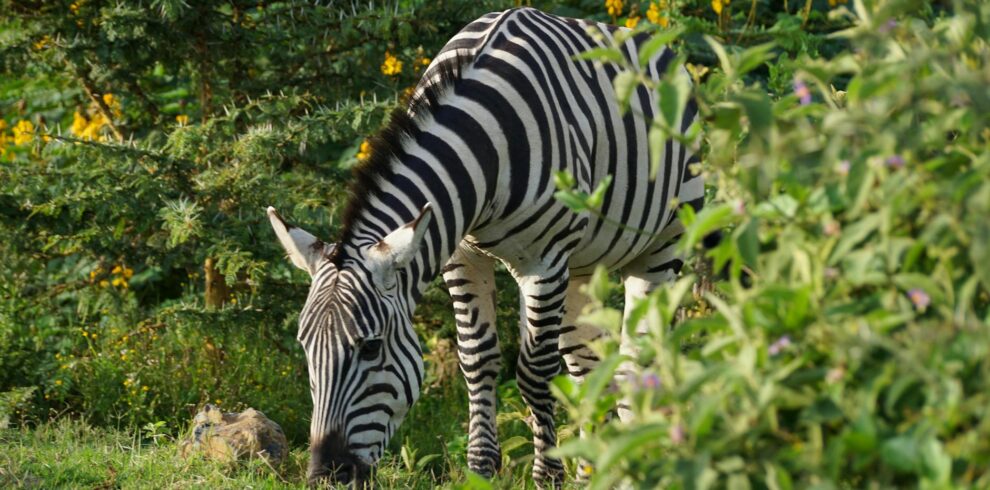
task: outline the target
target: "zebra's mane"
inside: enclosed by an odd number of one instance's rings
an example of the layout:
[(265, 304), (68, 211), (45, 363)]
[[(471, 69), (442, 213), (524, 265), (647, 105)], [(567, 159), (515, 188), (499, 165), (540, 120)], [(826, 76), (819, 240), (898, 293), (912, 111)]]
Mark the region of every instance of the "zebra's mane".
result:
[[(474, 60), (474, 53), (459, 53), (429, 68), (423, 78), (430, 77), (430, 82), (413, 94), (409, 100), (392, 111), (386, 126), (370, 139), (370, 156), (354, 167), (352, 181), (349, 187), (349, 198), (343, 214), (340, 236), (337, 243), (343, 244), (353, 238), (356, 224), (367, 204), (378, 190), (378, 181), (389, 177), (393, 172), (392, 163), (395, 157), (402, 154), (402, 143), (404, 138), (414, 136), (417, 132), (418, 124), (424, 119), (434, 114), (439, 107), (439, 99), (445, 93), (460, 79), (463, 68)], [(336, 246), (328, 257), (337, 267), (341, 266), (344, 253), (342, 246)]]

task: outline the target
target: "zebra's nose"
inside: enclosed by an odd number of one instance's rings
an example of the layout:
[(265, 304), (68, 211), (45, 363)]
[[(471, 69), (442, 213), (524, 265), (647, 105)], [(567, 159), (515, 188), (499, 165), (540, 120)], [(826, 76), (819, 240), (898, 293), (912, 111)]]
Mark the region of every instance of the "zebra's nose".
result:
[(369, 470), (347, 447), (344, 437), (338, 433), (331, 433), (311, 442), (311, 457), (307, 473), (309, 486), (321, 487), (336, 484), (348, 484), (354, 482), (359, 489), (363, 485), (363, 481)]

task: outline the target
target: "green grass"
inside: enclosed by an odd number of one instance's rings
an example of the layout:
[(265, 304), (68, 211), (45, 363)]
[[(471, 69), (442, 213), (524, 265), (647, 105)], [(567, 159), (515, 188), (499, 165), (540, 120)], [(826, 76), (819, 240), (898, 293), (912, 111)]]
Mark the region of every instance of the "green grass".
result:
[[(95, 427), (78, 419), (62, 418), (33, 427), (0, 430), (0, 488), (305, 488), (305, 471), (309, 456), (304, 445), (293, 447), (287, 462), (275, 470), (258, 460), (231, 465), (220, 464), (197, 457), (182, 458), (179, 453), (179, 437), (143, 431)], [(379, 488), (480, 488), (467, 474), (464, 452), (465, 446), (466, 394), (457, 378), (428, 390), (411, 411), (374, 476)], [(500, 438), (508, 449), (502, 474), (490, 483), (493, 488), (533, 488), (529, 477), (532, 448), (529, 431), (521, 420), (525, 412), (512, 383), (503, 386), (499, 420)]]

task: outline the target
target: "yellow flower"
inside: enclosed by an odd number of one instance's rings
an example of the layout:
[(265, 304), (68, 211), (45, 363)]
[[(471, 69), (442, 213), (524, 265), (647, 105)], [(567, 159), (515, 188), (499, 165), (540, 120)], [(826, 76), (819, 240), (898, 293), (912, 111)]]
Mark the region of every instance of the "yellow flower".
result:
[(133, 381), (129, 379), (125, 379), (123, 382), (124, 387), (129, 386), (133, 383)]
[(716, 14), (721, 15), (723, 8), (729, 6), (732, 0), (712, 0), (712, 7)]
[(8, 125), (6, 121), (4, 119), (0, 118), (0, 133), (1, 133), (7, 129)]
[(112, 286), (126, 288), (128, 287), (127, 281), (123, 277), (119, 277), (112, 279)]
[(425, 57), (424, 55), (419, 61), (422, 66), (427, 66), (430, 64), (431, 60), (429, 57)]
[(73, 3), (69, 5), (69, 9), (73, 15), (77, 15), (80, 8), (80, 6), (78, 2), (73, 2)]
[(58, 386), (62, 385), (62, 380), (57, 380), (56, 379), (55, 384)]
[(388, 52), (385, 52), (385, 58), (380, 69), (383, 74), (389, 76), (395, 76), (402, 72), (402, 61), (397, 59), (396, 57)]
[(28, 120), (25, 119), (18, 122), (13, 129), (14, 139), (14, 145), (20, 145), (27, 144), (33, 141), (35, 128), (33, 124)]
[(637, 16), (629, 16), (625, 22), (625, 26), (630, 29), (634, 29), (638, 23), (641, 17)]
[(99, 282), (99, 286), (103, 288), (105, 288), (109, 286), (109, 282), (105, 279)]
[(216, 405), (221, 405), (221, 401), (220, 399), (216, 399), (215, 402)]
[(623, 8), (623, 0), (606, 0), (605, 4), (608, 14), (613, 17), (617, 17), (622, 14)]
[(142, 391), (147, 392), (149, 390), (148, 386), (142, 386)]
[(88, 119), (82, 114), (78, 111), (75, 111), (74, 113), (72, 125), (70, 130), (72, 134), (78, 136), (82, 136), (86, 129), (89, 124)]
[(34, 50), (41, 50), (47, 48), (51, 43), (51, 39), (49, 35), (44, 35), (43, 37), (33, 44)]
[(646, 14), (649, 21), (654, 24), (664, 27), (668, 27), (669, 23), (669, 18), (666, 12), (668, 5), (668, 0), (661, 0), (659, 4), (655, 2), (651, 2)]
[(116, 275), (121, 273), (122, 272), (122, 268), (120, 265), (116, 265), (111, 271), (111, 275), (112, 274)]
[(371, 147), (370, 143), (366, 138), (361, 144), (358, 152), (356, 156), (357, 160), (365, 160), (370, 157)]
[(118, 99), (116, 99), (114, 95), (110, 93), (105, 93), (107, 94), (103, 94), (102, 98), (107, 107), (109, 108), (115, 117), (120, 117), (121, 113), (121, 107)]
[(126, 279), (130, 279), (133, 275), (134, 273), (133, 269), (125, 267), (123, 269), (123, 275)]
[(189, 116), (184, 114), (180, 114), (175, 117), (175, 119), (180, 126), (184, 126), (188, 124), (189, 120)]
[(828, 3), (831, 8), (833, 8), (839, 5), (840, 4), (846, 4), (848, 0), (828, 0)]

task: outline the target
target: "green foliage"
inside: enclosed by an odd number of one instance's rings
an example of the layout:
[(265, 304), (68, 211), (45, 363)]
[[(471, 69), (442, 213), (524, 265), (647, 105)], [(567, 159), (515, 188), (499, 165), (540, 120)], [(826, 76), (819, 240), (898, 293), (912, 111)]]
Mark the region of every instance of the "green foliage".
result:
[[(307, 454), (298, 448), (281, 478), (248, 467), (230, 477), (224, 468), (177, 460), (173, 443), (194, 411), (208, 401), (232, 410), (251, 405), (279, 421), (294, 444), (305, 442), (310, 405), (304, 356), (295, 339), (295, 322), (309, 279), (285, 260), (262, 212), (268, 204), (327, 239), (335, 237), (334, 217), (344, 203), (348, 169), (359, 162), (361, 142), (378, 128), (433, 54), (467, 21), (516, 2), (459, 0), (355, 3), (155, 0), (151, 3), (0, 0), (0, 234), (0, 426), (15, 426), (1, 434), (0, 486), (300, 486)], [(684, 209), (687, 249), (713, 229), (729, 227), (728, 239), (710, 255), (730, 276), (697, 310), (714, 309), (667, 330), (691, 286), (686, 280), (634, 310), (653, 325), (638, 363), (663, 384), (661, 390), (634, 389), (637, 425), (605, 424), (605, 413), (620, 396), (608, 383), (618, 363), (614, 344), (603, 344), (604, 365), (585, 385), (555, 384), (573, 426), (560, 428), (565, 439), (579, 426), (602, 427), (592, 440), (561, 449), (598, 462), (597, 486), (628, 477), (643, 485), (804, 487), (811, 484), (899, 486), (917, 476), (936, 486), (986, 486), (987, 435), (977, 416), (986, 402), (986, 294), (990, 264), (986, 146), (986, 7), (949, 14), (943, 2), (856, 3), (743, 1), (682, 0), (625, 3), (613, 17), (600, 0), (537, 1), (546, 12), (650, 28), (648, 20), (661, 25), (650, 50), (672, 40), (688, 66), (652, 88), (663, 92), (662, 118), (650, 133), (655, 149), (667, 138), (700, 139), (702, 124), (683, 137), (673, 132), (694, 80), (704, 125), (703, 152), (716, 200), (696, 216)], [(428, 290), (414, 318), (428, 362), (427, 383), (376, 477), (383, 487), (519, 488), (530, 484), (531, 445), (524, 406), (514, 382), (518, 314), (514, 282), (500, 270), (498, 318), (504, 359), (498, 421), (505, 470), (492, 484), (466, 473), (466, 393), (457, 373), (449, 299), (440, 287)], [(621, 322), (605, 272), (593, 280), (596, 309), (585, 319), (617, 333)], [(580, 190), (562, 174), (557, 194), (575, 209), (596, 209), (609, 184)], [(646, 79), (632, 66), (619, 85), (627, 92)], [(797, 76), (814, 96), (806, 106), (792, 93)], [(130, 428), (104, 432), (87, 424)]]
[[(559, 378), (554, 389), (575, 424), (598, 429), (590, 439), (565, 442), (559, 453), (586, 458), (597, 465), (591, 488), (609, 488), (624, 480), (642, 488), (877, 488), (915, 486), (926, 488), (982, 488), (990, 485), (990, 435), (985, 419), (990, 369), (990, 283), (986, 274), (990, 197), (990, 100), (985, 89), (990, 83), (990, 7), (957, 1), (953, 10), (934, 14), (909, 2), (856, 2), (843, 15), (852, 25), (837, 35), (853, 49), (827, 57), (800, 56), (779, 62), (769, 83), (789, 72), (792, 80), (769, 95), (766, 83), (750, 77), (780, 49), (759, 45), (740, 50), (707, 38), (719, 65), (695, 87), (703, 122), (703, 169), (716, 191), (713, 201), (697, 215), (685, 206), (680, 215), (687, 228), (680, 245), (686, 251), (699, 251), (703, 236), (727, 227), (724, 240), (706, 255), (726, 276), (713, 292), (698, 291), (691, 300), (692, 275), (656, 292), (638, 306), (626, 327), (642, 320), (650, 333), (635, 338), (641, 353), (632, 363), (635, 372), (611, 391), (606, 383), (622, 361), (614, 334), (599, 345), (604, 365), (581, 386)], [(600, 424), (616, 397), (627, 397), (635, 415), (633, 422)], [(587, 318), (600, 318), (607, 309), (601, 302)], [(675, 324), (678, 308), (690, 308), (686, 319)]]
[[(333, 5), (244, 2), (154, 2), (153, 7), (92, 0), (27, 4), (14, 0), (0, 2), (0, 160), (0, 232), (11, 239), (0, 242), (0, 354), (0, 393), (5, 393), (4, 417), (18, 425), (66, 412), (85, 416), (91, 423), (133, 426), (164, 420), (176, 432), (205, 401), (235, 409), (250, 405), (275, 417), (295, 442), (305, 441), (310, 403), (304, 357), (295, 340), (295, 319), (309, 280), (287, 262), (271, 233), (263, 211), (269, 204), (328, 239), (334, 237), (333, 216), (346, 199), (347, 168), (354, 164), (360, 141), (381, 126), (403, 88), (412, 85), (425, 67), (423, 62), (469, 19), (505, 6), (480, 2), (404, 2), (400, 5), (355, 5), (345, 11)], [(432, 310), (446, 312), (450, 305), (431, 291), (428, 314), (417, 322), (425, 328), (442, 322)], [(383, 59), (403, 61), (406, 67), (384, 74)]]

